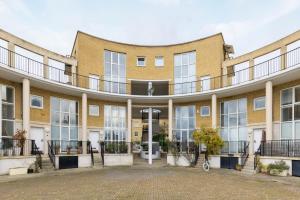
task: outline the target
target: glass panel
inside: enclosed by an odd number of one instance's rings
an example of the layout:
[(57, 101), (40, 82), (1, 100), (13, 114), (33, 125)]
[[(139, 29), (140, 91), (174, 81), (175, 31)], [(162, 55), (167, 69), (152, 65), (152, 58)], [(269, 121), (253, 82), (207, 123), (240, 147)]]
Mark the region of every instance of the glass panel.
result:
[(52, 96), (51, 101), (51, 109), (57, 111), (61, 110), (60, 109), (60, 102), (58, 98), (53, 98)]
[(42, 97), (35, 96), (31, 96), (31, 106), (37, 107), (41, 108), (39, 107), (42, 107)]
[(254, 108), (256, 109), (260, 109), (265, 108), (265, 97), (260, 97), (262, 98), (258, 98), (254, 100)]
[(294, 120), (300, 120), (300, 105), (294, 105)]
[(174, 58), (175, 62), (174, 60), (175, 63), (175, 66), (181, 66), (181, 55), (175, 55)]
[(237, 101), (236, 100), (234, 101), (229, 101), (228, 104), (228, 113), (237, 113)]
[(188, 61), (188, 54), (183, 54), (182, 57), (182, 65), (188, 65), (189, 64)]
[(285, 107), (281, 109), (282, 111), (282, 121), (292, 121), (292, 107)]
[(14, 117), (14, 106), (11, 104), (2, 104), (2, 119), (13, 119)]
[(239, 127), (239, 141), (247, 141), (248, 132), (247, 127)]
[(59, 126), (56, 126), (52, 125), (51, 128), (51, 139), (54, 140), (60, 140), (60, 130)]
[(195, 122), (194, 118), (190, 118), (189, 121), (189, 129), (194, 129), (195, 127)]
[(196, 62), (196, 53), (195, 52), (191, 52), (189, 55), (189, 64), (195, 64)]
[(13, 90), (14, 89), (9, 87), (3, 86), (2, 87), (2, 101), (10, 103), (13, 103), (14, 101)]
[(229, 114), (229, 125), (230, 127), (235, 126), (237, 126), (237, 114)]
[(300, 122), (295, 122), (295, 139), (300, 139)]
[(281, 105), (285, 105), (290, 104), (292, 103), (292, 99), (293, 93), (292, 95), (293, 90), (291, 87), (290, 89), (282, 90), (281, 99)]
[(123, 54), (119, 54), (119, 60), (120, 58), (119, 64), (124, 65), (125, 65), (125, 55)]
[(112, 63), (118, 63), (118, 54), (116, 52), (112, 52)]
[(69, 125), (69, 113), (61, 113), (61, 124), (66, 125), (66, 126)]
[(281, 138), (284, 139), (292, 139), (292, 122), (284, 122), (286, 123), (281, 123)]
[(238, 104), (239, 108), (239, 112), (241, 113), (242, 112), (247, 112), (247, 99), (243, 98), (245, 99), (240, 99), (238, 102), (239, 106)]
[(70, 139), (73, 140), (77, 140), (78, 138), (78, 128), (76, 127), (71, 127), (70, 130)]
[(53, 110), (51, 118), (51, 123), (54, 124), (59, 125), (60, 121), (60, 116), (59, 118), (60, 113), (58, 112), (54, 112)]
[(64, 112), (69, 112), (69, 101), (67, 100), (61, 100), (61, 111)]
[(61, 130), (61, 140), (69, 140), (69, 128), (67, 127), (62, 127)]
[(225, 102), (221, 103), (221, 114), (227, 114), (228, 112), (228, 102)]
[(300, 102), (300, 87), (296, 87), (295, 90), (295, 102)]
[(228, 127), (228, 115), (221, 115), (221, 127)]
[(247, 120), (246, 113), (240, 113), (238, 117), (239, 121), (238, 124), (242, 126), (247, 125)]
[(111, 62), (111, 52), (109, 51), (105, 51), (105, 62)]
[(74, 125), (78, 125), (78, 116), (76, 114), (72, 114), (70, 117), (70, 124)]
[(227, 128), (223, 129), (225, 128), (221, 129), (221, 136), (224, 141), (228, 141), (229, 137), (228, 139), (228, 129)]
[(14, 121), (12, 121), (2, 120), (2, 136), (13, 136), (14, 134)]
[(189, 117), (194, 117), (195, 113), (195, 106), (189, 106)]

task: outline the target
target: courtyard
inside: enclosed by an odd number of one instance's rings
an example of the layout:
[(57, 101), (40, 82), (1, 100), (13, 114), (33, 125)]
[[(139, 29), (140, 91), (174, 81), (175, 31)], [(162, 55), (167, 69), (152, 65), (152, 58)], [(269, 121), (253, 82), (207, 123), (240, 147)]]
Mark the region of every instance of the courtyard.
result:
[(23, 177), (12, 177), (4, 176), (0, 177), (0, 199), (299, 199), (300, 193), (300, 179), (295, 177), (274, 177), (261, 175), (247, 176), (240, 175), (237, 171), (220, 169), (211, 171), (207, 174), (198, 168), (194, 168), (134, 166), (132, 167), (115, 167), (100, 169), (86, 169), (64, 170), (43, 174), (37, 174), (27, 175)]

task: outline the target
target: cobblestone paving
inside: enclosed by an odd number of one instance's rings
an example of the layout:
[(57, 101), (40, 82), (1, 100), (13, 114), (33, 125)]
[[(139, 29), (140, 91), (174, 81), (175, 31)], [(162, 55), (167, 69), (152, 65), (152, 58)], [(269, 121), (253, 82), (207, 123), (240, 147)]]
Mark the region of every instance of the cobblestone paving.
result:
[(0, 182), (0, 200), (13, 199), (156, 199), (170, 199), (174, 200), (179, 199), (223, 199), (221, 200), (233, 199), (300, 199), (300, 178), (286, 178), (262, 176), (242, 176), (237, 172), (226, 170), (211, 170), (208, 174), (199, 169), (187, 168), (163, 167), (156, 167), (152, 168), (139, 166), (137, 167), (126, 167), (108, 168), (93, 170), (75, 171), (59, 171), (59, 173), (53, 173), (44, 175), (5, 181)]

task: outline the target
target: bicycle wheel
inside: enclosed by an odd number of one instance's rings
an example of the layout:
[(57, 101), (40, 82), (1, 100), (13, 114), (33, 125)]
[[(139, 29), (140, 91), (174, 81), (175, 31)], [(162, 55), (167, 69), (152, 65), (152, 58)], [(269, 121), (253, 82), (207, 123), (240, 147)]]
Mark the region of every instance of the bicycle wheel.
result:
[(203, 165), (203, 170), (207, 172), (208, 172), (210, 168), (208, 163), (206, 161)]

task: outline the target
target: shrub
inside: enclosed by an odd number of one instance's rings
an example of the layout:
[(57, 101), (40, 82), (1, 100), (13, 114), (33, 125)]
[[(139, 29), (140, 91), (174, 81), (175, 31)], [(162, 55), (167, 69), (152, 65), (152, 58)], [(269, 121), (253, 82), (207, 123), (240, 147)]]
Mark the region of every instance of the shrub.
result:
[(267, 168), (268, 169), (268, 173), (269, 172), (274, 169), (279, 171), (280, 173), (285, 170), (288, 170), (289, 168), (288, 164), (287, 166), (285, 162), (281, 160), (282, 161), (278, 161), (274, 163), (269, 164)]

